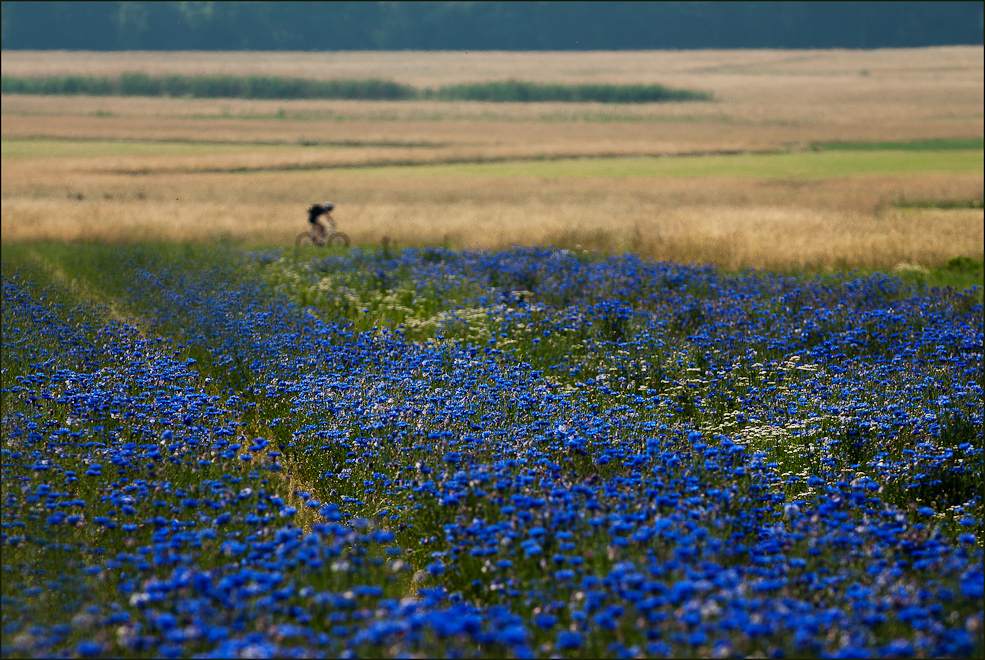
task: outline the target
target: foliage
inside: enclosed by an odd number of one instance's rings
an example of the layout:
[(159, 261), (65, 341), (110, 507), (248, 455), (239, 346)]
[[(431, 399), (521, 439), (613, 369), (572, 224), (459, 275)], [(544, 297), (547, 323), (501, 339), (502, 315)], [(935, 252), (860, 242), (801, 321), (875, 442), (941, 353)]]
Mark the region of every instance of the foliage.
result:
[(206, 98), (297, 99), (321, 98), (326, 99), (397, 100), (424, 99), (511, 102), (580, 102), (635, 103), (678, 101), (706, 101), (712, 99), (712, 94), (654, 85), (550, 84), (516, 81), (474, 83), (445, 86), (436, 90), (415, 88), (411, 86), (383, 80), (319, 80), (270, 76), (192, 75), (151, 76), (140, 72), (127, 72), (116, 78), (79, 75), (23, 77), (5, 76), (0, 79), (0, 91), (10, 94), (53, 94), (111, 96), (160, 96)]
[(391, 81), (370, 79), (366, 80), (319, 80), (273, 76), (187, 75), (153, 76), (138, 72), (127, 72), (116, 78), (89, 76), (45, 76), (29, 78), (2, 77), (2, 93), (55, 94), (84, 94), (102, 96), (160, 96), (210, 98), (288, 99), (307, 98), (384, 100), (400, 100), (413, 98), (418, 94), (414, 88)]
[(510, 102), (578, 102), (633, 103), (679, 101), (708, 101), (713, 99), (710, 93), (679, 89), (672, 89), (659, 85), (549, 84), (543, 84), (514, 80), (450, 85), (437, 90), (424, 97), (448, 100)]
[(717, 48), (856, 49), (982, 43), (980, 3), (972, 2), (770, 2), (591, 2), (565, 3), (537, 2), (337, 2), (322, 4), (303, 2), (3, 2), (3, 45), (4, 49), (165, 50), (629, 50)]
[(707, 267), (530, 248), (491, 253), (428, 249), (349, 252), (312, 260), (218, 248), (79, 245), (3, 252), (3, 655), (403, 656), (880, 655), (982, 655), (983, 310), (975, 295), (913, 288), (888, 275), (808, 280), (752, 271), (732, 276)]

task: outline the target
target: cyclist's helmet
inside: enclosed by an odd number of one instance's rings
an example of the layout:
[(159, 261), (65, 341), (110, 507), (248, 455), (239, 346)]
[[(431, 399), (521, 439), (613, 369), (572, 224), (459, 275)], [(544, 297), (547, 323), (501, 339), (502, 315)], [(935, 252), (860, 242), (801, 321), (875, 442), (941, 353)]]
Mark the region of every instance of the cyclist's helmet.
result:
[(333, 210), (335, 206), (333, 203), (327, 201), (325, 202), (324, 202), (322, 206), (328, 211), (332, 211)]

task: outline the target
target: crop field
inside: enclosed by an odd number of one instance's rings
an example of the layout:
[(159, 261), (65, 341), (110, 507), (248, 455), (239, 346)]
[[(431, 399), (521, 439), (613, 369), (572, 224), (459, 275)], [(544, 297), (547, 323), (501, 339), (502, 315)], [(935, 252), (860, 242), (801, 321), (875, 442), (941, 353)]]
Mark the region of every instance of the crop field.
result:
[(425, 101), (280, 100), (2, 95), (2, 236), (5, 243), (38, 240), (241, 242), (252, 246), (288, 245), (304, 226), (303, 208), (313, 200), (334, 200), (340, 226), (359, 245), (376, 246), (385, 235), (396, 246), (500, 250), (518, 244), (635, 253), (658, 260), (697, 261), (729, 268), (892, 270), (903, 264), (933, 271), (955, 257), (983, 260), (983, 49), (969, 47), (887, 51), (764, 51), (664, 53), (500, 53), (170, 54), (134, 53), (125, 60), (94, 53), (1, 53), (5, 76), (114, 76), (130, 70), (149, 75), (267, 75), (329, 80), (387, 79), (421, 88), (510, 79), (566, 84), (657, 84), (709, 92), (715, 100), (672, 103), (501, 103)]
[[(668, 103), (286, 100), (5, 94), (0, 99), (2, 310), (0, 385), (2, 655), (8, 657), (824, 657), (985, 656), (983, 321), (985, 55), (981, 46), (887, 51), (710, 51), (645, 53), (83, 53), (3, 51), (5, 76), (279, 76), (323, 80), (388, 80), (422, 89), (511, 79), (554, 85), (659, 85), (708, 92), (713, 100)], [(309, 204), (327, 199), (352, 248), (294, 248)]]

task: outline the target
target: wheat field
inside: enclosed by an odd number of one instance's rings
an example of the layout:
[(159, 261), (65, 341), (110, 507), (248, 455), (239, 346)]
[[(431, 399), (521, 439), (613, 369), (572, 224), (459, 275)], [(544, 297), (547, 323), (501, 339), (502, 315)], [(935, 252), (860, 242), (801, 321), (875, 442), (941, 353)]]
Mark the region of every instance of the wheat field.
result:
[(660, 259), (709, 262), (728, 267), (808, 268), (845, 266), (891, 268), (900, 263), (934, 265), (958, 254), (980, 258), (983, 235), (981, 210), (896, 209), (885, 202), (902, 189), (926, 197), (949, 190), (956, 197), (973, 190), (980, 194), (981, 177), (924, 176), (868, 177), (812, 183), (755, 181), (714, 177), (666, 179), (657, 184), (646, 178), (558, 179), (429, 177), (425, 185), (415, 176), (365, 176), (356, 172), (327, 177), (318, 173), (220, 174), (177, 174), (143, 178), (137, 187), (133, 177), (110, 175), (72, 182), (71, 193), (56, 197), (25, 184), (4, 194), (3, 241), (39, 239), (121, 241), (162, 239), (180, 241), (242, 240), (252, 243), (288, 244), (304, 226), (303, 201), (330, 197), (336, 201), (339, 226), (359, 244), (376, 244), (384, 234), (401, 246), (442, 245), (490, 250), (517, 244), (551, 244), (572, 249), (629, 250)]
[[(848, 169), (813, 178), (775, 170), (755, 176), (724, 175), (714, 168), (695, 174), (602, 175), (599, 158), (729, 159), (721, 154), (786, 153), (811, 159), (816, 143), (898, 141), (983, 137), (983, 50), (981, 46), (877, 51), (714, 51), (587, 53), (85, 53), (12, 51), (0, 53), (5, 75), (112, 75), (120, 72), (265, 74), (329, 78), (385, 78), (420, 86), (510, 78), (551, 82), (655, 83), (714, 92), (716, 101), (633, 105), (538, 103), (395, 102), (4, 96), (0, 100), (2, 120), (2, 240), (225, 240), (286, 245), (305, 227), (303, 209), (314, 200), (336, 201), (339, 224), (357, 243), (376, 244), (384, 234), (404, 246), (433, 244), (490, 249), (516, 244), (552, 244), (573, 249), (632, 250), (655, 258), (710, 262), (731, 268), (892, 267), (901, 263), (931, 266), (957, 255), (983, 258), (982, 210), (897, 208), (896, 202), (982, 199), (981, 155), (947, 171), (929, 165), (912, 171)], [(577, 159), (579, 176), (547, 174), (554, 159)], [(496, 177), (486, 174), (480, 163), (504, 163)]]
[(971, 79), (982, 69), (982, 46), (946, 46), (925, 48), (858, 50), (779, 50), (587, 51), (521, 52), (512, 51), (288, 52), (155, 52), (1, 51), (0, 59), (5, 75), (115, 75), (127, 71), (140, 71), (151, 75), (182, 74), (276, 75), (324, 79), (390, 79), (423, 87), (468, 82), (515, 78), (542, 82), (591, 83), (668, 83), (720, 76), (725, 78), (781, 76), (792, 80), (844, 75), (919, 79), (953, 77)]

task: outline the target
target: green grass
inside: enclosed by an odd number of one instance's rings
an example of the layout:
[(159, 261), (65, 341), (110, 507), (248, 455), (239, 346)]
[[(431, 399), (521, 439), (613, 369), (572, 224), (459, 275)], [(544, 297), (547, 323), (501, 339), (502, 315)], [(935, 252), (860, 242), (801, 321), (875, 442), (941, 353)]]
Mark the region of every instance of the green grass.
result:
[[(926, 271), (901, 269), (894, 273), (906, 283), (917, 284), (940, 288), (948, 287), (960, 290), (969, 289), (973, 287), (985, 287), (985, 271), (982, 260), (976, 260), (966, 257), (955, 257), (948, 260), (946, 264)], [(982, 297), (982, 291), (978, 290), (980, 300)]]
[(911, 208), (926, 209), (930, 208), (945, 209), (982, 209), (983, 205), (982, 196), (976, 199), (966, 200), (921, 200), (913, 201), (902, 199), (902, 198), (892, 205), (898, 208)]
[(985, 148), (985, 141), (981, 138), (967, 138), (963, 139), (939, 138), (904, 142), (892, 141), (870, 142), (816, 142), (811, 144), (811, 148), (817, 151), (931, 151), (954, 150), (980, 150)]
[(520, 177), (524, 176), (552, 178), (575, 177), (629, 177), (674, 176), (681, 177), (714, 176), (784, 179), (819, 179), (869, 174), (892, 174), (934, 172), (982, 174), (985, 170), (981, 150), (928, 152), (853, 152), (847, 151), (720, 155), (708, 155), (688, 157), (604, 157), (488, 163), (469, 163), (407, 167), (359, 168), (359, 175), (372, 173), (389, 176), (397, 174), (472, 177)]
[[(894, 270), (889, 274), (900, 279), (906, 284), (930, 289), (937, 288), (949, 288), (959, 291), (966, 291), (978, 287), (977, 298), (981, 302), (985, 296), (985, 262), (958, 255), (949, 259), (944, 263), (929, 268), (915, 267), (911, 268), (901, 267)], [(791, 269), (783, 273), (790, 276), (808, 278), (815, 275), (834, 281), (841, 281), (849, 274), (860, 277), (870, 277), (878, 271), (871, 269), (853, 269), (811, 270)]]

